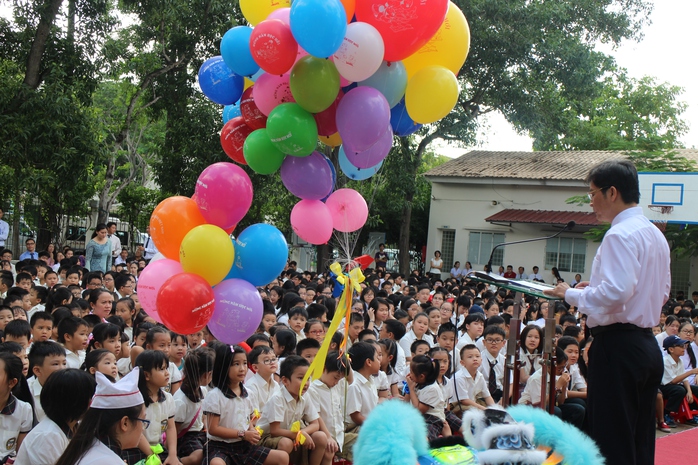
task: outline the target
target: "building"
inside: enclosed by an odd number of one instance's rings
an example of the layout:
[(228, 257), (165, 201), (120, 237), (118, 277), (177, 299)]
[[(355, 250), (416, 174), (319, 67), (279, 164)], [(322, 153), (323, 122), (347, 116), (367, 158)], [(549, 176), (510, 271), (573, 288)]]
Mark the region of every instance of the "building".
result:
[[(539, 272), (547, 283), (553, 282), (552, 268), (556, 267), (567, 283), (573, 281), (576, 273), (581, 274), (583, 280), (588, 279), (593, 259), (599, 244), (584, 237), (584, 233), (599, 223), (588, 204), (566, 203), (572, 196), (584, 196), (589, 190), (584, 180), (590, 168), (601, 161), (625, 157), (621, 152), (607, 151), (543, 152), (505, 152), (471, 151), (424, 174), (432, 185), (432, 195), (427, 246), (427, 260), (433, 256), (435, 250), (440, 250), (444, 259), (443, 276), (447, 277), (454, 261), (460, 261), (462, 268), (468, 260), (475, 270), (483, 270), (494, 245), (502, 243), (552, 235), (559, 231), (571, 220), (577, 224), (571, 231), (565, 231), (558, 238), (498, 248), (493, 256), (492, 268), (496, 272), (499, 266), (513, 265), (514, 271), (521, 265), (529, 275), (533, 266), (539, 266)], [(672, 262), (673, 290), (689, 291), (695, 267), (692, 259), (674, 260)], [(698, 161), (698, 150), (680, 150), (678, 155)]]

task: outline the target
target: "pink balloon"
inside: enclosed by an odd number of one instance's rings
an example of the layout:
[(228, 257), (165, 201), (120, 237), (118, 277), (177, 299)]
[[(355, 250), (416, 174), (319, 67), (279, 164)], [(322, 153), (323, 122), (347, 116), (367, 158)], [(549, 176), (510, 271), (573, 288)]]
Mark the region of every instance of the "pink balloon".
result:
[(353, 232), (359, 230), (366, 222), (368, 218), (368, 207), (366, 201), (357, 191), (348, 188), (344, 188), (335, 191), (327, 198), (326, 203), (331, 215), (334, 229), (343, 232)]
[(273, 109), (282, 103), (291, 103), (295, 102), (291, 92), (289, 81), (290, 78), (288, 74), (280, 76), (265, 73), (260, 76), (253, 87), (253, 95), (254, 101), (258, 108), (264, 115), (268, 116)]
[(344, 144), (350, 147), (352, 151), (361, 152), (370, 148), (384, 135), (385, 129), (390, 123), (390, 108), (386, 99), (380, 91), (371, 87), (359, 86), (347, 92), (338, 105), (336, 116), (337, 128)]
[(295, 233), (302, 239), (310, 244), (319, 245), (327, 243), (332, 236), (333, 226), (333, 221), (329, 209), (326, 204), (319, 200), (302, 200), (293, 207), (290, 217), (290, 222)]
[(245, 216), (251, 205), (253, 196), (252, 182), (246, 172), (234, 163), (221, 162), (210, 165), (200, 175), (197, 181), (195, 191), (197, 205), (206, 221), (223, 229), (228, 229), (234, 226)]
[(143, 270), (138, 280), (137, 287), (137, 293), (142, 307), (150, 317), (161, 323), (163, 323), (157, 312), (157, 307), (156, 302), (158, 293), (163, 284), (171, 277), (184, 272), (181, 265), (178, 261), (168, 259), (162, 259), (155, 261), (151, 261)]
[(290, 27), (290, 7), (286, 7), (284, 8), (280, 8), (273, 11), (268, 15), (266, 19), (277, 19), (282, 21)]
[(349, 162), (354, 166), (361, 169), (364, 169), (373, 167), (384, 160), (388, 155), (392, 147), (393, 139), (393, 133), (392, 129), (389, 125), (384, 135), (370, 148), (362, 152), (358, 152), (352, 151), (349, 145), (344, 144), (344, 151)]

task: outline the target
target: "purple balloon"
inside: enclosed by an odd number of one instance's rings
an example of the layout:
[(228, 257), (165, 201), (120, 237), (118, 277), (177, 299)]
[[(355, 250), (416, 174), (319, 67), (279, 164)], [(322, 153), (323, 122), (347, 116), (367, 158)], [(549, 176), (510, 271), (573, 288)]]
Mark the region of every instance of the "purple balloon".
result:
[(214, 287), (215, 305), (213, 314), (208, 324), (208, 328), (217, 339), (226, 344), (237, 344), (244, 341), (256, 331), (262, 319), (263, 313), (263, 301), (255, 286), (242, 279), (226, 279)]
[(282, 182), (289, 192), (301, 199), (312, 200), (320, 200), (326, 197), (330, 194), (333, 187), (333, 181), (332, 172), (324, 156), (316, 151), (305, 157), (286, 157), (283, 162), (280, 170)]
[(381, 92), (371, 87), (359, 86), (347, 92), (338, 105), (336, 116), (337, 127), (345, 147), (351, 147), (351, 151), (362, 152), (373, 146), (385, 133), (385, 128), (390, 124), (390, 108), (388, 102)]
[(390, 124), (382, 137), (370, 148), (362, 152), (353, 152), (346, 146), (344, 146), (344, 152), (349, 162), (357, 168), (364, 169), (373, 167), (384, 160), (389, 153), (393, 142), (393, 132)]

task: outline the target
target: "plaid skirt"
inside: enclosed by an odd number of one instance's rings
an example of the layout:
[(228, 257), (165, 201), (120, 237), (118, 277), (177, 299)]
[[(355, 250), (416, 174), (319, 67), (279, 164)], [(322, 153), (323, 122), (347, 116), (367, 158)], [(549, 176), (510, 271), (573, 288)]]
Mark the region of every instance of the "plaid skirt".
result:
[(189, 431), (177, 440), (177, 454), (179, 458), (187, 457), (198, 450), (203, 450), (207, 441), (206, 433), (203, 431), (195, 432)]
[(263, 464), (270, 452), (269, 448), (253, 445), (246, 441), (239, 441), (234, 443), (230, 443), (219, 441), (209, 440), (208, 445), (204, 449), (205, 456), (204, 460), (204, 464), (209, 464), (212, 459), (218, 458), (223, 460), (226, 465), (263, 465)]
[(461, 432), (462, 424), (462, 419), (455, 415), (453, 412), (446, 410), (445, 413), (446, 422), (448, 423), (450, 428), (453, 435), (456, 435), (456, 433)]
[(442, 431), (444, 427), (444, 421), (435, 416), (427, 414), (424, 414), (423, 416), (427, 425), (428, 439), (430, 441), (436, 439), (442, 435)]

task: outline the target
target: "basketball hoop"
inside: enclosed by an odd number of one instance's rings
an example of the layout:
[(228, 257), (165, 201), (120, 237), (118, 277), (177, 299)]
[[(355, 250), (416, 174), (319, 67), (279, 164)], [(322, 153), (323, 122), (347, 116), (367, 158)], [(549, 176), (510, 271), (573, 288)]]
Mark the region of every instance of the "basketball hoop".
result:
[[(674, 206), (662, 205), (648, 205), (649, 209), (661, 215), (668, 215), (672, 213), (674, 209)], [(668, 220), (669, 219), (653, 220), (653, 224), (661, 231), (665, 233)]]

